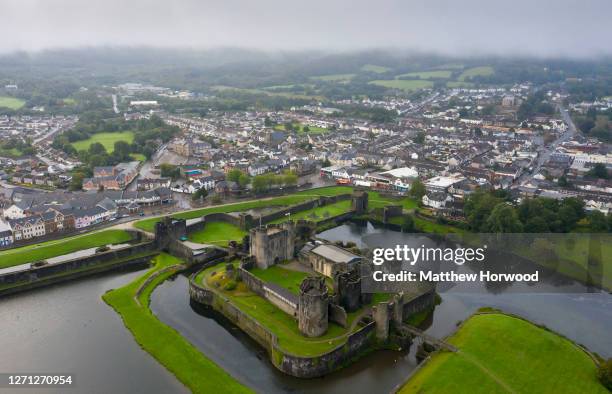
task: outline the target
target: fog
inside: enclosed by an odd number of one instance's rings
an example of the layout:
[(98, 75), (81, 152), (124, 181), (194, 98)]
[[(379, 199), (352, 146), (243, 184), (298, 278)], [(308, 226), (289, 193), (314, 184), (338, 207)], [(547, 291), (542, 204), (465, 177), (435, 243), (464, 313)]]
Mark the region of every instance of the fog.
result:
[(612, 0), (403, 0), (311, 0), (305, 1), (267, 0), (0, 0), (0, 52), (104, 46), (141, 46), (191, 48), (237, 47), (270, 50), (293, 50), (316, 49), (336, 51), (347, 51), (373, 48), (406, 49), (461, 56), (470, 55), (514, 55), (587, 57), (612, 54)]

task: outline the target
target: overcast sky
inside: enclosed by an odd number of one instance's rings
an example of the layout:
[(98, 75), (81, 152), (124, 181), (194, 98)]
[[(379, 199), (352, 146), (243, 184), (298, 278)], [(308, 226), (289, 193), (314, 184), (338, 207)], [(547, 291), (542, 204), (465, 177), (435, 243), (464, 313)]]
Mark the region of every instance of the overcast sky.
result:
[(406, 48), (454, 55), (477, 54), (514, 54), (548, 56), (560, 55), (582, 57), (612, 53), (612, 0), (312, 0), (90, 0), (0, 0), (0, 52), (93, 46), (145, 45), (150, 46), (207, 48), (231, 46), (264, 49), (310, 49), (349, 50), (375, 48)]

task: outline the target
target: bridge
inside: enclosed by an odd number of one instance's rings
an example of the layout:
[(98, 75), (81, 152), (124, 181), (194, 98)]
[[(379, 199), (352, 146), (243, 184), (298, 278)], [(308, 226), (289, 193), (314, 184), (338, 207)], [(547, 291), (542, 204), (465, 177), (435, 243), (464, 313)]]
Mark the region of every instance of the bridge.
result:
[(425, 342), (433, 346), (437, 349), (443, 349), (452, 352), (458, 352), (457, 348), (449, 343), (441, 339), (434, 337), (415, 327), (411, 326), (407, 324), (403, 324), (397, 328), (398, 330), (404, 333), (408, 333), (414, 336), (419, 337)]

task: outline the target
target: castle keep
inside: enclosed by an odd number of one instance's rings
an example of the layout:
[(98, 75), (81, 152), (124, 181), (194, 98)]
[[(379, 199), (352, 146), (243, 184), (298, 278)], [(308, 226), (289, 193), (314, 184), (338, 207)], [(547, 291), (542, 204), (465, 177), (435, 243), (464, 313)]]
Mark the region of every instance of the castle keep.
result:
[(250, 230), (250, 255), (254, 257), (257, 267), (265, 269), (282, 261), (289, 260), (293, 258), (295, 251), (295, 225), (290, 221), (279, 225), (260, 226)]

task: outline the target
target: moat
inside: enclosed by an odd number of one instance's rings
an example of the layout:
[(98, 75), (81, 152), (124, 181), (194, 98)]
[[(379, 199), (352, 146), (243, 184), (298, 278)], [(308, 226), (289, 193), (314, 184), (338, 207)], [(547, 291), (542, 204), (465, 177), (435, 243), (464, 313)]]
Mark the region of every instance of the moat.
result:
[[(185, 389), (160, 365), (135, 343), (117, 315), (99, 298), (107, 289), (119, 287), (135, 278), (140, 272), (111, 274), (76, 282), (72, 282), (6, 298), (0, 301), (4, 318), (1, 323), (0, 345), (11, 357), (0, 360), (0, 370), (10, 371), (32, 366), (32, 360), (37, 360), (36, 370), (74, 373), (81, 390), (103, 392), (167, 392)], [(189, 301), (186, 276), (181, 275), (160, 285), (152, 294), (151, 309), (162, 321), (176, 329), (206, 355), (239, 380), (259, 392), (296, 392), (315, 391), (324, 393), (343, 392), (368, 393), (389, 391), (404, 380), (417, 364), (413, 348), (408, 352), (378, 351), (368, 355), (352, 365), (323, 378), (304, 380), (289, 377), (276, 370), (262, 349), (245, 334), (218, 314)], [(493, 306), (545, 325), (605, 357), (612, 357), (612, 297), (607, 294), (513, 294), (483, 289), (481, 293), (441, 292), (442, 302), (436, 309), (433, 317), (426, 324), (427, 332), (439, 337), (447, 335), (453, 331), (457, 323), (482, 306)], [(353, 241), (360, 246), (388, 246), (407, 241), (407, 235), (383, 228), (377, 228), (368, 223), (348, 223), (318, 235), (329, 240)], [(7, 333), (21, 332), (19, 338)], [(553, 286), (550, 282), (537, 286)], [(101, 377), (98, 370), (106, 371)], [(13, 329), (17, 323), (21, 330)]]

